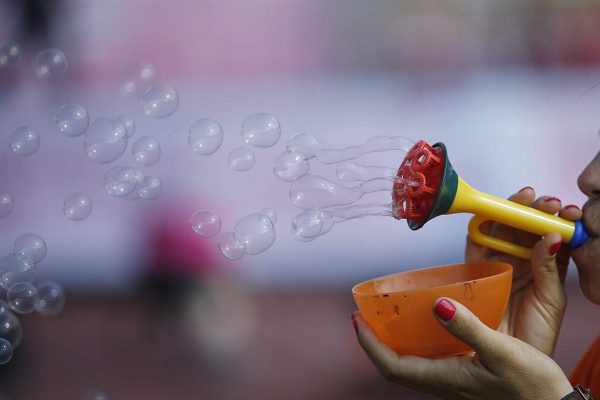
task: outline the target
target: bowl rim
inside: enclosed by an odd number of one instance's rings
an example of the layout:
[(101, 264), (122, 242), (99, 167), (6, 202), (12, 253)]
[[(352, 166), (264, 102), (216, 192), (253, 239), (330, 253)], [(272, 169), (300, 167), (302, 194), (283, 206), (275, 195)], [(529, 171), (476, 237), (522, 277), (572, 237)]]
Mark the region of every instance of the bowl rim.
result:
[[(436, 288), (446, 288), (471, 282), (475, 280), (480, 281), (485, 281), (504, 274), (512, 273), (513, 268), (511, 264), (505, 262), (493, 261), (480, 261), (482, 262), (460, 263), (434, 266), (423, 268), (417, 268), (405, 271), (401, 271), (394, 273), (380, 276), (363, 281), (353, 286), (352, 290), (353, 296), (378, 296), (385, 295), (414, 293), (426, 291)], [(495, 274), (481, 278), (466, 280), (433, 287), (397, 291), (393, 291), (373, 293), (367, 293), (359, 291), (358, 288), (370, 282), (387, 278), (397, 275), (413, 272), (435, 269), (445, 267), (459, 267), (471, 264), (483, 264), (492, 265), (490, 264), (504, 266), (505, 270)]]

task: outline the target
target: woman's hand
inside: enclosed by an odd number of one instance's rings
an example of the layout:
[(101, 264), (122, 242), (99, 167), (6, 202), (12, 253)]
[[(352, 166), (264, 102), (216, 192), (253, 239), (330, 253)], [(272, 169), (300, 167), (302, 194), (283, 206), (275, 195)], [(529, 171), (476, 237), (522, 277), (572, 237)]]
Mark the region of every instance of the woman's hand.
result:
[[(499, 330), (527, 343), (549, 356), (553, 355), (566, 305), (566, 297), (563, 286), (569, 259), (569, 249), (564, 246), (559, 250), (562, 239), (559, 234), (550, 234), (540, 240), (538, 236), (490, 221), (481, 226), (482, 232), (527, 247), (533, 247), (532, 260), (525, 260), (483, 247), (467, 239), (466, 262), (491, 261), (501, 261), (513, 265), (513, 281), (510, 300)], [(509, 198), (509, 200), (552, 214), (558, 213), (561, 217), (571, 220), (581, 219), (582, 214), (579, 208), (575, 206), (562, 207), (560, 200), (554, 197), (541, 197), (534, 201), (536, 192), (531, 188), (525, 188)]]
[(359, 342), (380, 373), (389, 380), (419, 391), (433, 394), (445, 399), (504, 399), (519, 400), (540, 399), (559, 400), (573, 390), (567, 378), (559, 367), (552, 359), (525, 343), (508, 335), (493, 330), (485, 325), (463, 305), (450, 299), (441, 298), (436, 301), (433, 314), (448, 332), (471, 346), (476, 351), (476, 355), (431, 359), (412, 356), (400, 356), (379, 341), (357, 311), (353, 318)]

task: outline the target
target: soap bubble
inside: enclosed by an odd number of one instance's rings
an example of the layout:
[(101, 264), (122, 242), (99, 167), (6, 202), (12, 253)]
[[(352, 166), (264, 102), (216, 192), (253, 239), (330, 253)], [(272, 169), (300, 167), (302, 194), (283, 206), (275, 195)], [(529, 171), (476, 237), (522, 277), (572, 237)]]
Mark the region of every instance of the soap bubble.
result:
[(67, 197), (64, 202), (63, 211), (66, 217), (71, 220), (76, 221), (80, 221), (88, 217), (92, 211), (92, 199), (88, 195), (81, 193), (74, 193)]
[(7, 300), (10, 307), (17, 313), (26, 314), (30, 313), (34, 310), (39, 298), (38, 291), (31, 283), (23, 282), (18, 282), (10, 287), (7, 292)]
[(160, 84), (162, 85), (157, 85), (150, 88), (145, 92), (142, 101), (142, 103), (145, 115), (156, 118), (164, 118), (170, 116), (177, 110), (179, 103), (177, 92), (170, 86)]
[(292, 151), (287, 151), (278, 156), (274, 163), (273, 171), (276, 177), (284, 181), (291, 182), (303, 176), (308, 172), (309, 166), (309, 162), (303, 154)]
[(40, 141), (39, 136), (36, 131), (28, 127), (19, 127), (12, 133), (9, 139), (9, 143), (11, 151), (16, 154), (22, 156), (26, 156), (30, 155), (34, 153), (38, 150), (40, 145)]
[(126, 130), (121, 124), (114, 120), (107, 118), (100, 118), (93, 121), (89, 128), (85, 133), (85, 139), (84, 146), (88, 157), (96, 162), (103, 164), (111, 162), (119, 158), (123, 153), (127, 145)]
[(151, 176), (146, 176), (142, 182), (139, 185), (138, 191), (139, 197), (145, 200), (152, 200), (157, 198), (161, 193), (161, 183), (159, 179), (155, 177)]
[(13, 348), (17, 348), (21, 342), (23, 333), (22, 326), (19, 319), (9, 310), (0, 314), (0, 338), (3, 338), (7, 340), (12, 344)]
[(85, 393), (81, 400), (108, 400), (108, 397), (104, 392), (96, 390), (95, 390)]
[(15, 67), (20, 63), (21, 59), (21, 51), (19, 46), (16, 42), (10, 41), (2, 45), (4, 46), (0, 47), (0, 70), (4, 68)]
[(134, 134), (136, 130), (136, 126), (134, 121), (133, 119), (129, 117), (124, 115), (120, 115), (114, 120), (123, 126), (125, 128), (126, 132), (126, 136), (127, 138), (131, 138)]
[(12, 196), (9, 192), (0, 190), (0, 218), (2, 218), (8, 216), (13, 211), (14, 207), (14, 200)]
[(259, 214), (265, 216), (270, 219), (273, 224), (275, 224), (277, 220), (277, 215), (274, 209), (270, 208), (265, 208), (261, 210), (260, 210)]
[(217, 235), (220, 231), (221, 227), (221, 219), (216, 213), (208, 211), (196, 211), (191, 217), (189, 221), (192, 230), (197, 234), (204, 237), (213, 237)]
[(229, 164), (231, 168), (237, 171), (244, 171), (248, 170), (254, 166), (255, 162), (255, 157), (253, 152), (247, 149), (240, 147), (232, 150), (229, 154)]
[(0, 274), (0, 286), (6, 290), (7, 290), (15, 284), (21, 282), (30, 283), (34, 283), (37, 273), (36, 267), (34, 267), (24, 271), (5, 271)]
[(5, 300), (1, 299), (0, 300), (0, 315), (7, 313), (11, 313), (12, 312)]
[(0, 259), (0, 269), (2, 273), (6, 272), (15, 271), (26, 271), (34, 267), (36, 265), (33, 261), (29, 256), (25, 254), (12, 252), (8, 255)]
[(52, 48), (41, 51), (36, 58), (35, 62), (34, 71), (35, 76), (39, 79), (46, 80), (57, 80), (61, 78), (65, 75), (68, 65), (66, 55), (61, 50)]
[(42, 237), (36, 234), (27, 233), (21, 236), (15, 240), (13, 248), (13, 252), (18, 256), (25, 256), (29, 258), (34, 264), (38, 264), (43, 260), (46, 255), (47, 251), (46, 243)]
[(89, 116), (87, 111), (83, 106), (75, 104), (71, 104), (69, 105), (63, 105), (58, 111), (55, 117), (56, 124), (60, 132), (65, 135), (71, 137), (81, 136), (89, 126)]
[(235, 260), (239, 259), (245, 255), (245, 249), (244, 244), (237, 241), (235, 237), (233, 232), (226, 232), (218, 238), (218, 245), (219, 249), (223, 255), (227, 258), (231, 260)]
[(193, 123), (189, 130), (188, 143), (194, 153), (202, 155), (208, 155), (212, 154), (218, 150), (222, 144), (223, 140), (223, 131), (219, 123), (210, 119), (200, 119)]
[(154, 66), (148, 62), (142, 61), (134, 61), (126, 67), (123, 73), (121, 88), (122, 92), (125, 94), (137, 97), (141, 97), (146, 91), (148, 89), (156, 83), (158, 74)]
[(281, 134), (281, 129), (279, 121), (272, 114), (258, 113), (249, 116), (242, 122), (242, 136), (245, 143), (258, 147), (271, 147), (277, 143)]
[(296, 239), (303, 242), (311, 241), (318, 237), (323, 235), (332, 229), (334, 224), (334, 218), (333, 214), (325, 210), (314, 208), (312, 209), (306, 210), (294, 217), (292, 224), (292, 236)]
[(2, 365), (8, 363), (11, 359), (13, 355), (13, 347), (11, 343), (6, 339), (2, 338), (0, 338), (0, 365)]
[(240, 219), (234, 226), (234, 235), (237, 242), (243, 245), (246, 254), (255, 255), (260, 253), (271, 247), (275, 240), (276, 235), (273, 223), (269, 217), (261, 214), (251, 214)]
[(105, 173), (103, 185), (107, 193), (115, 197), (125, 197), (137, 190), (138, 183), (142, 181), (145, 177), (142, 171), (134, 168), (117, 167), (113, 167)]
[(161, 154), (161, 150), (160, 143), (154, 138), (149, 136), (145, 136), (138, 139), (134, 144), (132, 148), (132, 153), (134, 158), (137, 163), (149, 166), (156, 164), (160, 159)]
[(58, 314), (64, 308), (65, 302), (65, 294), (63, 288), (55, 282), (49, 281), (48, 282), (44, 282), (37, 285), (38, 296), (38, 300), (35, 307), (36, 311), (41, 314), (47, 316), (52, 316)]

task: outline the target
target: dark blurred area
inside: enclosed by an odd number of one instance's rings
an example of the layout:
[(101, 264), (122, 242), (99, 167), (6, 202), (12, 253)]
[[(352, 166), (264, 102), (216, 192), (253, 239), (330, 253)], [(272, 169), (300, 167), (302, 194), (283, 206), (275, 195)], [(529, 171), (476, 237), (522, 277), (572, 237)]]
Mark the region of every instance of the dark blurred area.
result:
[[(22, 316), (24, 337), (11, 362), (0, 367), (0, 399), (194, 399), (429, 399), (382, 380), (357, 344), (349, 317), (355, 307), (350, 291), (353, 284), (378, 275), (412, 268), (462, 262), (467, 220), (447, 219), (417, 234), (395, 221), (366, 220), (338, 228), (317, 243), (298, 243), (289, 238), (290, 205), (286, 186), (262, 178), (272, 175), (272, 158), (257, 166), (256, 179), (227, 174), (225, 157), (219, 155), (201, 164), (188, 153), (185, 135), (190, 122), (200, 114), (217, 115), (227, 132), (239, 138), (239, 120), (251, 112), (274, 111), (291, 134), (313, 129), (331, 144), (362, 142), (375, 131), (429, 135), (452, 145), (459, 168), (483, 189), (502, 196), (533, 181), (542, 190), (581, 203), (586, 199), (576, 190), (575, 177), (598, 147), (600, 59), (600, 1), (592, 1), (372, 1), (295, 1), (37, 0), (0, 0), (0, 44), (10, 40), (20, 44), (23, 57), (18, 69), (0, 72), (0, 125), (4, 142), (15, 127), (29, 122), (41, 128), (43, 149), (32, 160), (16, 160), (5, 145), (0, 146), (0, 188), (11, 188), (21, 208), (0, 222), (0, 251), (7, 253), (17, 235), (27, 231), (39, 232), (48, 242), (48, 258), (41, 274), (64, 284), (68, 302), (62, 314), (49, 318), (34, 314)], [(85, 101), (93, 116), (126, 112), (135, 117), (139, 131), (161, 139), (165, 161), (154, 167), (164, 184), (164, 193), (155, 203), (135, 204), (108, 198), (99, 185), (105, 170), (82, 159), (81, 143), (67, 143), (54, 134), (53, 116), (59, 104)], [(230, 226), (237, 216), (268, 205), (278, 209), (277, 243), (264, 254), (232, 264), (219, 255), (214, 241), (199, 238), (189, 229), (188, 218), (197, 209), (216, 209)], [(182, 107), (170, 121), (148, 121), (134, 105), (118, 98), (118, 81), (125, 65), (140, 58), (154, 62), (162, 78), (179, 85)], [(599, 310), (582, 296), (573, 271), (566, 282), (569, 304), (555, 359), (568, 374), (600, 330)], [(69, 71), (63, 82), (40, 85), (30, 73), (35, 54), (46, 47), (62, 48), (69, 57)], [(66, 191), (83, 186), (94, 198), (93, 216), (75, 226), (58, 211)]]

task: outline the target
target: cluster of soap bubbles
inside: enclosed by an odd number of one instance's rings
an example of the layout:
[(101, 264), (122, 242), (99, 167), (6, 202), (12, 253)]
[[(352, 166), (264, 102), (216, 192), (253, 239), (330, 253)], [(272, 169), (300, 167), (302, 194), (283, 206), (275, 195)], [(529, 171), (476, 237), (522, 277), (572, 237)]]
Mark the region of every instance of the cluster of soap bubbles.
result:
[[(247, 254), (254, 255), (261, 253), (271, 247), (275, 240), (276, 236), (275, 224), (277, 220), (277, 214), (272, 208), (265, 208), (258, 213), (247, 215), (238, 220), (234, 226), (233, 231), (229, 231), (219, 236), (217, 241), (220, 252), (227, 258), (231, 260), (237, 260)], [(194, 213), (189, 220), (189, 224), (192, 230), (201, 237), (213, 237), (219, 235), (221, 228), (221, 219), (217, 214), (211, 211), (200, 210)]]
[(28, 233), (17, 238), (14, 243), (12, 252), (6, 256), (0, 259), (0, 286), (6, 290), (6, 300), (0, 299), (0, 364), (7, 363), (11, 358), (14, 350), (20, 343), (22, 336), (22, 325), (14, 313), (27, 314), (36, 311), (43, 315), (49, 316), (56, 315), (64, 308), (65, 296), (63, 288), (55, 282), (51, 281), (36, 283), (37, 267), (45, 257), (47, 252), (46, 244), (43, 238), (36, 234)]
[[(36, 56), (33, 67), (33, 73), (35, 77), (41, 80), (48, 81), (58, 80), (64, 77), (68, 68), (68, 61), (64, 52), (55, 48), (49, 48), (41, 51)], [(21, 62), (22, 58), (22, 53), (19, 44), (13, 41), (8, 41), (0, 46), (0, 74), (4, 71), (14, 70)]]
[[(274, 146), (279, 141), (281, 134), (281, 127), (277, 118), (270, 114), (262, 113), (257, 113), (249, 116), (242, 122), (241, 136), (245, 144), (263, 148)], [(196, 121), (190, 127), (188, 135), (188, 143), (193, 152), (200, 155), (210, 155), (216, 152), (221, 146), (223, 142), (223, 130), (220, 124), (213, 120), (204, 118)], [(251, 149), (243, 147), (236, 147), (229, 152), (228, 161), (230, 168), (237, 171), (246, 171), (252, 168), (255, 164), (255, 156)]]
[(155, 177), (147, 175), (139, 168), (131, 167), (116, 166), (111, 168), (105, 173), (104, 180), (104, 188), (107, 193), (115, 197), (130, 200), (135, 200), (139, 199), (150, 200), (157, 198), (161, 192), (161, 183), (159, 179)]
[(128, 65), (123, 72), (121, 87), (122, 93), (129, 96), (140, 100), (144, 114), (147, 116), (155, 118), (165, 118), (170, 116), (176, 112), (179, 106), (179, 96), (175, 89), (169, 85), (158, 83), (158, 73), (156, 68), (152, 64), (145, 61), (135, 61)]

